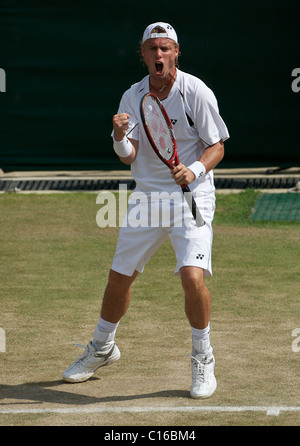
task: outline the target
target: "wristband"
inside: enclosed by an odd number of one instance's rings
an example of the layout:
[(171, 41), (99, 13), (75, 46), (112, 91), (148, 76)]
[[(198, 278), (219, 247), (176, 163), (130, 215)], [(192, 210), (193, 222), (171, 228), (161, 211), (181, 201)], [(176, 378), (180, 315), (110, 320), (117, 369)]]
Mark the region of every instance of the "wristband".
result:
[(113, 146), (114, 150), (119, 157), (123, 157), (124, 158), (129, 156), (130, 154), (131, 156), (132, 148), (132, 144), (127, 137), (125, 137), (120, 141), (116, 141), (113, 137)]
[(193, 163), (187, 168), (189, 169), (194, 173), (195, 177), (195, 179), (202, 177), (204, 178), (206, 173), (206, 169), (202, 162), (198, 161), (197, 161)]

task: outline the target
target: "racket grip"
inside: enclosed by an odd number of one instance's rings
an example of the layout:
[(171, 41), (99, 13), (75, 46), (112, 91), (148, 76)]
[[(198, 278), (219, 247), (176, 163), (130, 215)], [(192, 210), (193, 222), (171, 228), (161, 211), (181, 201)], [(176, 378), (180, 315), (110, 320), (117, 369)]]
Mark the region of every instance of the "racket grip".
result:
[(189, 187), (187, 186), (182, 186), (182, 191), (187, 202), (198, 227), (204, 226), (205, 222), (196, 204), (196, 202), (193, 196)]

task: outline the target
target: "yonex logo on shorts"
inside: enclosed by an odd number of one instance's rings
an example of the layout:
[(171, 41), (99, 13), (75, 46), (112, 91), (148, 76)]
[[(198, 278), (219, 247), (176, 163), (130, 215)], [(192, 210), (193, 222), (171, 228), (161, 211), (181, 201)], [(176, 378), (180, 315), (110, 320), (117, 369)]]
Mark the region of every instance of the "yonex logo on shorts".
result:
[(196, 259), (198, 259), (202, 260), (204, 258), (204, 254), (198, 254), (196, 257)]

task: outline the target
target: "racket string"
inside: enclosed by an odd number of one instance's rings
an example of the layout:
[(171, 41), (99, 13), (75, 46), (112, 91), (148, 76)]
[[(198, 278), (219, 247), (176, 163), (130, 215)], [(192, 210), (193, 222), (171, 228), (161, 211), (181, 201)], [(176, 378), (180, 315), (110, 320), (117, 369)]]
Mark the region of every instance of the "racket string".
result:
[(145, 120), (150, 130), (153, 139), (156, 146), (160, 153), (165, 159), (170, 160), (174, 153), (174, 147), (173, 140), (171, 134), (171, 130), (168, 125), (160, 109), (158, 104), (150, 97), (148, 97), (144, 105)]

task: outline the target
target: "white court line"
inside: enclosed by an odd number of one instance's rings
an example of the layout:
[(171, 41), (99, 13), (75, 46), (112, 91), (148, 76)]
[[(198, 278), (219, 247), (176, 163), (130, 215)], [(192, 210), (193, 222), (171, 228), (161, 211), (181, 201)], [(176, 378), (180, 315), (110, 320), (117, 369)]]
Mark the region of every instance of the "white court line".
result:
[(50, 413), (69, 414), (82, 413), (86, 414), (99, 413), (143, 413), (166, 412), (213, 412), (217, 413), (232, 412), (266, 412), (266, 415), (278, 416), (282, 412), (300, 412), (300, 406), (201, 406), (197, 407), (191, 406), (182, 407), (156, 406), (144, 407), (140, 406), (136, 407), (99, 407), (95, 406), (87, 407), (79, 406), (81, 407), (59, 408), (46, 408), (10, 409), (0, 409), (0, 414), (33, 414)]

